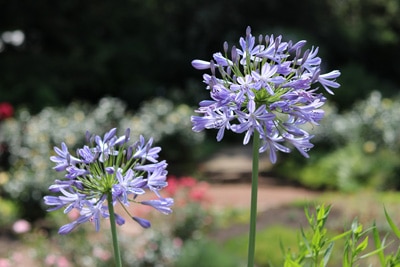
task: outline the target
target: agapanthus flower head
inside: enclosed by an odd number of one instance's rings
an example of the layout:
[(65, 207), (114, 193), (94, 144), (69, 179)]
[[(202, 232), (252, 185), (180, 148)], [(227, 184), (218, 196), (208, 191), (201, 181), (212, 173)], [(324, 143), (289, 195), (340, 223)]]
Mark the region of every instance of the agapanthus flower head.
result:
[[(167, 162), (157, 160), (161, 147), (152, 147), (152, 139), (146, 141), (142, 135), (137, 142), (131, 144), (129, 128), (121, 137), (116, 136), (117, 129), (113, 128), (102, 137), (87, 133), (88, 144), (77, 150), (76, 155), (71, 155), (66, 143), (62, 143), (60, 148), (54, 147), (56, 155), (49, 158), (57, 165), (53, 168), (59, 172), (65, 172), (64, 178), (56, 181), (48, 189), (55, 194), (43, 197), (45, 204), (51, 206), (48, 211), (63, 209), (65, 214), (73, 210), (78, 210), (80, 215), (76, 220), (60, 228), (59, 233), (65, 235), (81, 224), (90, 221), (94, 223), (97, 232), (100, 227), (100, 219), (110, 217), (107, 200), (111, 194), (112, 205), (120, 204), (124, 206), (125, 210), (129, 213), (125, 207), (133, 203), (150, 206), (167, 215), (172, 212), (173, 198), (162, 198), (159, 191), (167, 186)], [(129, 214), (131, 218), (145, 228), (150, 227), (150, 222), (143, 218), (136, 217)], [(156, 199), (140, 201), (140, 196), (148, 192), (154, 192)], [(115, 222), (120, 226), (126, 221), (118, 214), (114, 214)]]
[(261, 140), (260, 153), (268, 151), (271, 162), (276, 163), (276, 151), (289, 152), (295, 147), (303, 156), (308, 157), (307, 151), (314, 146), (310, 142), (312, 135), (302, 129), (302, 125), (309, 123), (317, 125), (324, 115), (322, 107), (327, 99), (318, 90), (321, 86), (328, 94), (333, 94), (332, 89), (341, 86), (334, 80), (341, 75), (337, 70), (322, 74), (321, 59), (318, 55), (318, 47), (304, 49), (306, 41), (302, 40), (296, 43), (283, 41), (282, 36), (259, 36), (258, 41), (251, 33), (250, 26), (246, 31), (246, 36), (239, 39), (239, 47), (233, 46), (230, 50), (226, 41), (223, 46), (223, 53), (219, 52), (213, 54), (213, 59), (209, 61), (201, 60), (192, 60), (192, 67), (201, 70), (209, 69), (210, 73), (203, 74), (203, 80), (210, 92), (211, 99), (200, 102), (200, 107), (195, 111), (200, 115), (191, 117), (193, 126), (192, 130), (197, 132), (207, 129), (218, 129), (217, 140), (222, 140), (226, 130), (245, 134), (243, 143), (247, 144), (253, 135), (258, 134)]

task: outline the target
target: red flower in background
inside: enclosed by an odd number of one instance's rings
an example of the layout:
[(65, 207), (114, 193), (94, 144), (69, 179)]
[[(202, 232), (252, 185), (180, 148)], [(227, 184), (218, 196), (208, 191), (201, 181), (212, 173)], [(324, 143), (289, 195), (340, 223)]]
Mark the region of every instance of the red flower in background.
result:
[(170, 175), (167, 179), (168, 185), (165, 189), (165, 191), (168, 195), (169, 196), (174, 196), (179, 188), (179, 182), (176, 176)]
[(0, 103), (0, 121), (13, 116), (14, 110), (12, 106), (12, 105), (7, 102), (4, 102)]
[(192, 187), (196, 185), (197, 184), (197, 180), (196, 179), (192, 177), (185, 176), (180, 178), (180, 184), (184, 187)]
[(205, 182), (199, 182), (196, 187), (194, 187), (190, 190), (189, 195), (190, 199), (197, 202), (207, 202), (209, 199), (209, 195), (208, 197), (207, 192), (209, 188), (209, 184)]
[(188, 202), (192, 202), (203, 203), (203, 204), (209, 200), (209, 197), (207, 193), (209, 187), (208, 183), (203, 181), (199, 182), (194, 177), (187, 176), (178, 177), (171, 175), (167, 178), (168, 186), (165, 190), (169, 197), (174, 197), (176, 204), (186, 205)]

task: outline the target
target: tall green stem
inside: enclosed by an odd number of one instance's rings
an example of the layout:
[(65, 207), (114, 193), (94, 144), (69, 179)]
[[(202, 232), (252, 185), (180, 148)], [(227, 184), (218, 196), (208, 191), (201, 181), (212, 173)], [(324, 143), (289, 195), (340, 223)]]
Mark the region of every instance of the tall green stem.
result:
[(110, 191), (107, 196), (108, 208), (110, 215), (110, 224), (111, 228), (112, 238), (114, 253), (114, 257), (116, 264), (115, 266), (118, 267), (122, 267), (121, 255), (120, 252), (117, 234), (116, 227), (115, 217), (113, 204), (112, 203), (112, 195)]
[(256, 131), (253, 136), (252, 171), (252, 177), (251, 196), (250, 219), (249, 241), (248, 250), (248, 267), (254, 267), (255, 243), (256, 231), (257, 209), (258, 182), (258, 175), (259, 155), (260, 139), (259, 135)]

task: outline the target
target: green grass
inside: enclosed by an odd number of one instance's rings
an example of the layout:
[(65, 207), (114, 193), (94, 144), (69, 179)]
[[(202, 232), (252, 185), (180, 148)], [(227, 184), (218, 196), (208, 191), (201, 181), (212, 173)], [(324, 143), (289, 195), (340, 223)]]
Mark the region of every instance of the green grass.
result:
[[(291, 229), (280, 225), (276, 225), (262, 230), (257, 232), (256, 243), (255, 261), (257, 264), (257, 266), (268, 266), (268, 263), (272, 263), (274, 267), (275, 266), (282, 266), (283, 253), (280, 248), (280, 243), (283, 242), (286, 247), (291, 247), (292, 244), (297, 244), (299, 233), (297, 229)], [(231, 254), (236, 255), (243, 259), (247, 258), (248, 235), (246, 234), (232, 238), (223, 244), (225, 250)]]
[(210, 240), (206, 239), (201, 239), (197, 240), (191, 240), (186, 243), (183, 248), (180, 256), (174, 267), (186, 267), (190, 266), (203, 267), (235, 267), (244, 266), (240, 259), (237, 255), (231, 253), (227, 250), (216, 243)]

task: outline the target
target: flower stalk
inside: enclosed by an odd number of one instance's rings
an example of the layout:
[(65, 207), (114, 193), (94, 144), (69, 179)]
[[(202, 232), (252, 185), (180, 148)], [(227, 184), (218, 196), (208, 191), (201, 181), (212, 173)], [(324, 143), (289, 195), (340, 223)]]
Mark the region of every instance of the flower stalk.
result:
[[(61, 227), (58, 234), (66, 235), (83, 223), (92, 222), (96, 231), (99, 231), (101, 218), (109, 218), (110, 221), (115, 260), (118, 267), (122, 266), (116, 228), (116, 224), (121, 225), (125, 224), (125, 219), (114, 211), (114, 205), (118, 203), (122, 206), (131, 219), (135, 221), (144, 228), (152, 226), (148, 220), (131, 215), (127, 208), (131, 203), (136, 204), (150, 206), (164, 214), (172, 213), (171, 207), (174, 202), (172, 198), (163, 198), (159, 192), (168, 185), (167, 180), (166, 160), (158, 161), (158, 154), (162, 148), (152, 146), (153, 138), (146, 142), (144, 137), (140, 136), (139, 140), (132, 144), (130, 142), (130, 129), (126, 130), (124, 136), (116, 136), (117, 129), (113, 128), (102, 137), (94, 136), (87, 132), (86, 137), (88, 144), (81, 148), (77, 149), (76, 155), (71, 155), (66, 144), (62, 143), (60, 148), (54, 147), (56, 155), (49, 158), (57, 165), (53, 168), (59, 172), (66, 172), (64, 179), (57, 180), (48, 189), (54, 194), (44, 197), (45, 204), (50, 206), (49, 211), (64, 209), (64, 213), (68, 213), (73, 210), (77, 210), (80, 216), (76, 220)], [(155, 193), (156, 199), (146, 200), (141, 200), (141, 196), (149, 191)]]
[(118, 267), (122, 267), (122, 263), (121, 256), (118, 239), (117, 233), (115, 220), (114, 207), (112, 203), (112, 195), (110, 191), (107, 195), (108, 208), (110, 215), (110, 226), (111, 230), (113, 247), (114, 253), (115, 266)]
[(324, 116), (324, 111), (321, 107), (325, 104), (326, 98), (322, 93), (318, 92), (320, 85), (328, 94), (333, 94), (332, 88), (337, 88), (341, 85), (335, 80), (341, 73), (337, 70), (322, 74), (321, 65), (322, 60), (318, 55), (318, 47), (314, 47), (304, 50), (306, 43), (305, 39), (295, 42), (283, 40), (282, 36), (253, 36), (248, 26), (245, 37), (239, 38), (239, 45), (230, 47), (225, 41), (222, 52), (214, 53), (210, 61), (196, 59), (192, 61), (192, 67), (201, 70), (209, 70), (210, 74), (204, 74), (203, 79), (211, 99), (201, 101), (196, 111), (197, 115), (191, 117), (193, 131), (200, 132), (206, 129), (214, 129), (218, 130), (216, 138), (218, 142), (224, 138), (225, 129), (240, 134), (244, 134), (243, 145), (248, 144), (253, 138), (252, 188), (248, 259), (248, 267), (254, 267), (255, 240), (257, 207), (258, 175), (258, 153), (268, 153), (271, 164), (277, 162), (278, 152), (290, 153), (294, 149), (298, 150), (304, 157), (309, 158), (308, 152), (314, 145), (309, 141), (314, 137), (302, 127), (306, 124), (317, 125)]
[(248, 267), (254, 266), (255, 248), (256, 233), (257, 211), (258, 186), (258, 180), (259, 158), (259, 148), (260, 140), (259, 135), (255, 134), (253, 138), (252, 166), (251, 194), (250, 218), (249, 238), (248, 253)]

